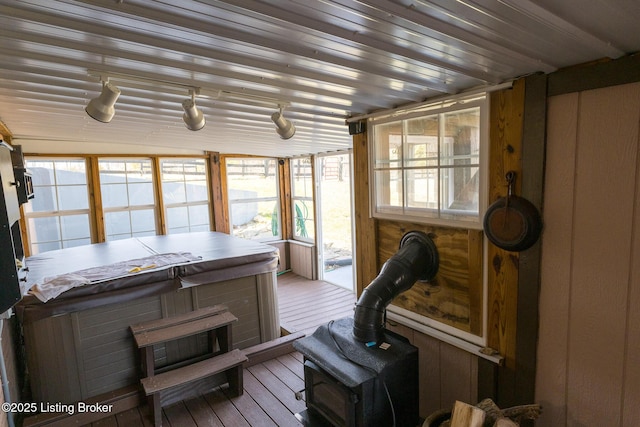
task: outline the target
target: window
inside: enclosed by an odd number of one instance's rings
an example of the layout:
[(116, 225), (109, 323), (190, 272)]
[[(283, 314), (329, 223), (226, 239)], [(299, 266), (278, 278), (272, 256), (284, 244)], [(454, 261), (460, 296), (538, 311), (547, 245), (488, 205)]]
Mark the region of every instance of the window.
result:
[(293, 208), (293, 234), (295, 239), (313, 242), (315, 238), (314, 215), (313, 183), (311, 157), (293, 158), (290, 163), (291, 171), (292, 202)]
[(156, 235), (156, 229), (155, 203), (152, 164), (150, 159), (99, 159), (99, 166), (100, 186), (102, 197), (106, 240), (109, 241), (133, 237)]
[(279, 239), (281, 235), (279, 220), (280, 215), (279, 210), (278, 168), (276, 159), (259, 158), (226, 158), (226, 169), (230, 214), (230, 220), (233, 235), (249, 239), (262, 240), (270, 240)]
[(207, 174), (204, 159), (162, 159), (160, 163), (163, 200), (165, 206), (167, 229), (167, 234), (210, 230), (209, 197)]
[(23, 204), (24, 208), (28, 240), (30, 247), (31, 255), (53, 250), (88, 244), (91, 244), (91, 234), (89, 200), (85, 159), (46, 159), (26, 158), (26, 166), (32, 174), (35, 197), (29, 203)]
[(464, 222), (467, 226), (479, 227), (483, 195), (481, 191), (481, 170), (483, 145), (485, 105), (484, 99), (429, 110), (403, 119), (387, 119), (373, 122), (373, 214), (377, 217), (395, 218), (402, 217), (421, 222), (447, 224)]

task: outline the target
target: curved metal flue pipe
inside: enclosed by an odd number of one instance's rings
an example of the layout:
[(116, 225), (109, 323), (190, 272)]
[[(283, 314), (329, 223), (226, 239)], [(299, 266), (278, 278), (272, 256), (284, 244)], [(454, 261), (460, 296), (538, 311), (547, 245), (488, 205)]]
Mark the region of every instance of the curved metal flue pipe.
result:
[(382, 339), (384, 330), (384, 316), (386, 308), (397, 295), (411, 288), (417, 280), (428, 281), (434, 278), (438, 270), (439, 262), (439, 257), (437, 249), (431, 238), (425, 233), (418, 231), (410, 231), (403, 236), (400, 243), (400, 249), (383, 266), (379, 274), (364, 290), (356, 304), (354, 319), (353, 335), (358, 341), (379, 343)]

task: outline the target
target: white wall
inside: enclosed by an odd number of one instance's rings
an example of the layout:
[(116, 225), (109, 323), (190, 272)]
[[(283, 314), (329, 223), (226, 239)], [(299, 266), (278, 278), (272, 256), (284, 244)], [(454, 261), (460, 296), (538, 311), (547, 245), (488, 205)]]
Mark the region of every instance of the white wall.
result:
[(535, 426), (637, 426), (640, 421), (640, 139), (640, 83), (556, 96), (549, 99), (544, 209), (545, 228), (542, 240), (542, 257), (538, 359), (535, 400), (543, 406), (543, 414)]

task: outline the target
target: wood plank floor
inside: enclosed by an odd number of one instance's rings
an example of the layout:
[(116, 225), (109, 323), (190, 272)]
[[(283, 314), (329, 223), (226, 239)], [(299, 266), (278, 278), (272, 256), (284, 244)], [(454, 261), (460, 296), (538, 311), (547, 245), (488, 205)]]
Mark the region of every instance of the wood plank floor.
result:
[(356, 298), (354, 293), (335, 285), (323, 281), (306, 279), (290, 272), (278, 276), (278, 300), (281, 328), (290, 333), (303, 332), (307, 335), (311, 334), (318, 326), (340, 318), (353, 316)]
[[(221, 386), (206, 394), (187, 400), (181, 401), (163, 408), (163, 427), (210, 427), (214, 426), (229, 427), (268, 426), (301, 426), (294, 414), (305, 409), (304, 400), (296, 400), (295, 393), (304, 389), (302, 354), (293, 352), (268, 361), (254, 365), (244, 370), (244, 394), (236, 397), (229, 396), (227, 385)], [(95, 422), (84, 427), (151, 427), (153, 424), (148, 405), (144, 405)]]
[[(304, 390), (303, 369), (303, 356), (296, 351), (249, 367), (244, 370), (244, 394), (237, 397), (229, 396), (226, 385), (201, 396), (163, 407), (163, 427), (199, 427), (300, 426), (295, 414), (305, 409), (304, 400), (296, 400), (296, 392)], [(286, 273), (278, 277), (278, 298), (281, 327), (289, 333), (302, 332), (309, 335), (319, 326), (333, 320), (352, 315), (356, 299), (353, 293), (324, 281), (311, 281), (292, 273)], [(148, 405), (138, 407), (90, 424), (84, 427), (149, 427), (153, 425)]]

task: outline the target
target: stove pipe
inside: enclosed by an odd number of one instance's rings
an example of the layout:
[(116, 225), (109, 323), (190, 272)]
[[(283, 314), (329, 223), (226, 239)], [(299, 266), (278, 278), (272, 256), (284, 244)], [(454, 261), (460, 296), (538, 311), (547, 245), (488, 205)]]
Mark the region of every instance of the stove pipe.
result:
[(425, 233), (418, 231), (410, 231), (402, 237), (399, 250), (383, 265), (379, 274), (364, 290), (356, 304), (354, 318), (353, 335), (358, 341), (379, 343), (383, 339), (384, 321), (384, 316), (386, 308), (397, 295), (411, 288), (417, 280), (428, 281), (434, 278), (438, 270), (439, 262), (439, 257), (437, 249), (431, 238)]

